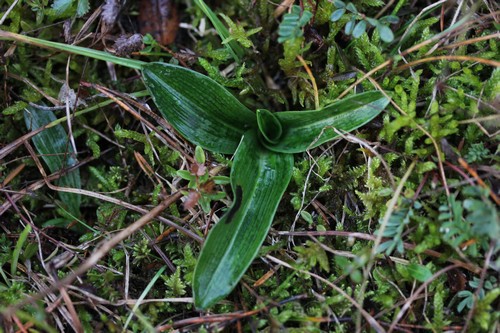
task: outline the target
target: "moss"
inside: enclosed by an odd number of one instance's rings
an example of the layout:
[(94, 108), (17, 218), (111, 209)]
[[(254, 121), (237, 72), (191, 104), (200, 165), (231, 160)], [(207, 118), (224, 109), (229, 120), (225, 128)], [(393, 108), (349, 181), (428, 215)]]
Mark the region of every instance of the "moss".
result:
[[(375, 28), (355, 39), (344, 30), (352, 15), (347, 13), (334, 23), (329, 19), (336, 8), (330, 1), (303, 4), (312, 17), (282, 43), (278, 41), (282, 16), (274, 17), (275, 6), (268, 1), (208, 3), (233, 28), (230, 40), (244, 47), (238, 63), (208, 22), (205, 32), (199, 30), (206, 18), (196, 6), (178, 5), (184, 27), (168, 50), (148, 39), (145, 51), (130, 56), (143, 60), (182, 63), (209, 76), (233, 92), (248, 108), (264, 108), (276, 111), (314, 109), (316, 93), (322, 106), (333, 102), (345, 91), (384, 89), (395, 101), (379, 118), (363, 127), (346, 140), (327, 144), (297, 156), (292, 181), (278, 211), (273, 228), (261, 251), (262, 259), (256, 259), (235, 291), (211, 310), (215, 314), (262, 309), (244, 318), (221, 320), (219, 328), (250, 330), (327, 331), (350, 332), (367, 324), (351, 301), (311, 274), (319, 275), (356, 299), (378, 322), (391, 323), (419, 284), (406, 267), (411, 263), (435, 273), (450, 265), (447, 259), (468, 263), (429, 282), (427, 298), (416, 298), (404, 323), (438, 331), (465, 325), (472, 331), (490, 331), (499, 317), (494, 310), (499, 298), (494, 264), (486, 269), (482, 289), (475, 269), (498, 256), (498, 217), (494, 194), (498, 147), (497, 118), (500, 70), (471, 60), (432, 60), (434, 56), (466, 56), (498, 61), (498, 41), (490, 36), (496, 31), (485, 2), (477, 4), (471, 19), (452, 6), (424, 11), (424, 3), (409, 9), (409, 1), (397, 1), (382, 14), (383, 1), (352, 1), (365, 16), (398, 15), (400, 23), (389, 25), (396, 38), (390, 43), (383, 42)], [(140, 218), (140, 214), (120, 205), (121, 201), (150, 210), (175, 190), (201, 191), (208, 199), (186, 208), (179, 200), (161, 215), (200, 238), (219, 218), (232, 197), (228, 186), (214, 181), (230, 174), (231, 156), (206, 154), (207, 174), (201, 183), (179, 177), (179, 170), (187, 171), (195, 154), (192, 147), (153, 114), (157, 112), (145, 96), (133, 100), (126, 95), (145, 89), (134, 71), (92, 60), (3, 41), (0, 135), (0, 177), (2, 193), (0, 201), (4, 229), (13, 237), (0, 237), (0, 302), (3, 307), (40, 290), (26, 274), (30, 272), (46, 285), (53, 284), (29, 243), (15, 252), (17, 237), (31, 216), (36, 228), (30, 236), (31, 244), (39, 241), (45, 267), (70, 252), (71, 257), (59, 271), (60, 278), (72, 272), (108, 238)], [(173, 301), (148, 303), (140, 306), (141, 320), (128, 327), (136, 331), (170, 322), (180, 329), (214, 330), (216, 326), (194, 312), (193, 305), (179, 301), (178, 297), (190, 297), (193, 272), (200, 246), (195, 237), (177, 231), (160, 221), (154, 221), (113, 249), (75, 285), (107, 301), (95, 300), (97, 307), (74, 302), (83, 327), (103, 327), (120, 332), (131, 311), (124, 303), (127, 284), (129, 300), (139, 297), (160, 267), (167, 265), (163, 283), (156, 284), (145, 299), (171, 297)], [(11, 149), (9, 145), (26, 133), (22, 111), (28, 104), (39, 105), (56, 99), (65, 81), (89, 107), (103, 101), (102, 90), (95, 90), (92, 84), (103, 86), (125, 103), (118, 106), (116, 102), (79, 115), (84, 103), (70, 111), (73, 137), (76, 144), (83, 189), (98, 195), (82, 199), (80, 219), (97, 231), (42, 226), (69, 217), (54, 204), (54, 192), (44, 184), (41, 171), (24, 145)], [(0, 28), (64, 43), (63, 22), (70, 22), (69, 35), (74, 39), (78, 33), (104, 33), (97, 21), (84, 25), (96, 8), (92, 3), (87, 14), (75, 1), (57, 1), (57, 5), (68, 4), (67, 10), (56, 10), (49, 1), (31, 1), (15, 6)], [(42, 330), (57, 325), (51, 314), (25, 305), (20, 320)], [(119, 24), (125, 32), (135, 32), (138, 6), (133, 4), (121, 9)], [(104, 40), (78, 39), (79, 45), (112, 50), (110, 39), (119, 37), (121, 30), (115, 27), (105, 33)], [(384, 256), (374, 253), (374, 236), (386, 211), (393, 212), (382, 241)], [(455, 14), (459, 14), (456, 35), (441, 34), (440, 18), (447, 28)], [(416, 166), (403, 185), (398, 200), (390, 201), (412, 161)], [(350, 86), (367, 72), (389, 60), (393, 61), (355, 87)], [(19, 256), (18, 277), (8, 275), (13, 256)], [(50, 105), (58, 118), (67, 115), (63, 105)], [(407, 55), (398, 53), (434, 38)], [(298, 55), (303, 58), (316, 82), (316, 89)], [(42, 309), (58, 305), (45, 300), (36, 304)], [(401, 65), (421, 60), (430, 60), (403, 70)], [(183, 326), (195, 315), (199, 321), (193, 326)], [(98, 199), (99, 195), (119, 201), (111, 203)], [(474, 310), (473, 321), (466, 322), (467, 312)], [(477, 184), (475, 169), (487, 188)], [(273, 257), (288, 263), (292, 268), (274, 262)], [(4, 13), (11, 1), (0, 1)], [(469, 163), (467, 168), (458, 163), (459, 156)], [(479, 20), (473, 28), (468, 25), (472, 18)], [(144, 119), (162, 131), (153, 131)], [(43, 312), (47, 325), (38, 320)], [(26, 193), (18, 202), (18, 193)], [(66, 120), (61, 125), (68, 131)], [(315, 239), (302, 236), (306, 232)]]

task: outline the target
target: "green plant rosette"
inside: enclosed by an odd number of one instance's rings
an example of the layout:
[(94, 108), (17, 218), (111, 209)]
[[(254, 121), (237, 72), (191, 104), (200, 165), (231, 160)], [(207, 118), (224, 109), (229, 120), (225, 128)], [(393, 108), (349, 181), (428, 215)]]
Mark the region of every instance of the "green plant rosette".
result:
[(206, 309), (229, 294), (234, 288), (254, 259), (267, 234), (282, 196), (290, 180), (293, 166), (293, 154), (303, 152), (338, 137), (340, 132), (349, 132), (365, 124), (381, 113), (390, 101), (382, 92), (371, 91), (351, 96), (317, 110), (274, 113), (268, 110), (258, 110), (254, 113), (237, 100), (229, 91), (211, 79), (199, 73), (176, 65), (161, 63), (146, 63), (141, 61), (117, 57), (104, 52), (67, 44), (52, 42), (0, 30), (0, 39), (10, 40), (99, 59), (141, 70), (144, 82), (160, 112), (177, 131), (189, 141), (209, 151), (227, 154), (235, 154), (230, 178), (235, 202), (210, 232), (203, 246), (194, 274), (193, 291), (195, 306), (200, 309)]
[(210, 151), (229, 154), (234, 153), (234, 162), (230, 177), (234, 197), (233, 204), (210, 232), (204, 244), (194, 273), (193, 290), (195, 306), (200, 309), (206, 309), (230, 293), (253, 261), (267, 234), (282, 196), (290, 180), (293, 168), (293, 153), (303, 152), (338, 137), (339, 133), (351, 131), (367, 123), (379, 114), (389, 103), (388, 98), (378, 91), (371, 91), (349, 97), (318, 110), (274, 113), (268, 110), (258, 110), (254, 113), (244, 106), (228, 91), (210, 78), (188, 69), (164, 63), (151, 63), (143, 66), (142, 71), (145, 83), (161, 113), (177, 131), (189, 141)]

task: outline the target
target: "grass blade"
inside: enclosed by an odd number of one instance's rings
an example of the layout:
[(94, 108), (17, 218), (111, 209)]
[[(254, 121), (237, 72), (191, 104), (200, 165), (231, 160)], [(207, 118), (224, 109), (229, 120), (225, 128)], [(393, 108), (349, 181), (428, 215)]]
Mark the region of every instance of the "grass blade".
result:
[[(230, 37), (230, 32), (222, 22), (217, 16), (206, 4), (203, 0), (194, 0), (194, 2), (203, 12), (209, 19), (215, 28), (219, 35), (223, 41)], [(232, 40), (225, 44), (231, 54), (235, 60), (235, 61), (239, 62), (243, 56), (244, 52), (243, 48), (234, 40)]]
[(17, 242), (14, 250), (12, 254), (11, 270), (11, 274), (14, 278), (17, 270), (17, 266), (22, 248), (28, 236), (31, 231), (31, 225), (28, 224), (21, 233)]
[[(139, 315), (138, 310), (139, 312), (139, 307), (141, 303), (148, 294), (153, 287), (156, 282), (161, 276), (165, 270), (167, 266), (163, 266), (155, 275), (148, 284), (142, 293), (137, 301), (134, 305), (126, 321), (122, 330), (124, 333), (134, 315)], [(149, 324), (149, 326), (152, 326), (148, 323), (144, 321), (144, 324)], [(155, 332), (154, 330), (155, 329), (149, 331)]]
[(0, 30), (0, 40), (11, 40), (45, 48), (48, 49), (53, 49), (64, 52), (85, 56), (90, 58), (97, 59), (136, 69), (141, 69), (142, 65), (146, 63), (142, 61), (119, 57), (106, 52), (84, 47), (73, 45), (49, 41), (18, 34), (6, 31)]

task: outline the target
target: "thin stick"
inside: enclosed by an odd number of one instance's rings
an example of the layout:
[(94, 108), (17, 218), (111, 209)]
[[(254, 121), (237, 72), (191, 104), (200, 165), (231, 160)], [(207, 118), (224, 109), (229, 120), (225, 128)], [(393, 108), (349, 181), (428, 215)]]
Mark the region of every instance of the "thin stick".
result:
[(423, 63), (437, 61), (441, 60), (458, 61), (471, 61), (480, 63), (494, 67), (500, 67), (500, 62), (498, 61), (476, 57), (466, 56), (445, 55), (443, 56), (436, 56), (427, 58), (419, 59), (403, 65), (396, 68), (396, 70), (403, 70), (410, 67)]
[(304, 59), (299, 55), (297, 55), (297, 57), (305, 69), (311, 80), (313, 86), (314, 92), (315, 105), (315, 109), (317, 110), (320, 108), (319, 99), (318, 90), (317, 86), (316, 81), (313, 74), (311, 70)]
[(458, 158), (458, 161), (460, 165), (464, 168), (475, 178), (479, 185), (488, 190), (491, 198), (494, 200), (497, 205), (500, 205), (500, 199), (496, 195), (491, 188), (487, 186), (484, 182), (479, 176), (475, 170), (471, 168), (467, 162), (462, 158)]
[(429, 279), (420, 286), (411, 297), (409, 297), (407, 301), (401, 309), (389, 328), (388, 333), (392, 332), (397, 324), (403, 317), (406, 312), (410, 307), (413, 302), (418, 298), (419, 294), (423, 292), (426, 287), (439, 276), (449, 271), (458, 267), (457, 265), (451, 265), (442, 269), (436, 273)]
[(70, 285), (78, 277), (94, 267), (104, 256), (121, 242), (144, 226), (156, 217), (173, 203), (182, 197), (182, 192), (176, 192), (164, 200), (156, 207), (126, 228), (122, 230), (108, 240), (101, 244), (101, 246), (95, 250), (89, 258), (85, 261), (71, 274), (52, 286), (9, 307), (2, 311), (4, 315), (11, 316), (15, 310), (20, 308), (30, 303), (40, 299), (50, 293), (55, 291), (63, 286)]

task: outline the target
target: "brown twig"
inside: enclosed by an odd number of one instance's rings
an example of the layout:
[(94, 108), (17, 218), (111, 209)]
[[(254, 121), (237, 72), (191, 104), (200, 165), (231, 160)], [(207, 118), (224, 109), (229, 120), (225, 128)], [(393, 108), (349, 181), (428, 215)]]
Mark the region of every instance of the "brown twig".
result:
[(303, 58), (302, 56), (298, 55), (297, 54), (297, 59), (300, 61), (307, 73), (310, 79), (313, 86), (314, 94), (315, 105), (315, 109), (318, 110), (320, 107), (318, 91), (318, 89), (315, 78), (312, 72), (307, 63)]
[(500, 62), (498, 61), (476, 57), (467, 56), (447, 55), (437, 56), (420, 59), (407, 63), (396, 68), (395, 70), (399, 71), (424, 63), (438, 61), (442, 60), (453, 61), (469, 61), (481, 63), (487, 65), (494, 67), (500, 67)]
[(189, 154), (185, 153), (185, 149), (182, 149), (179, 144), (163, 133), (156, 128), (152, 123), (148, 121), (122, 100), (128, 99), (129, 102), (141, 108), (141, 110), (153, 118), (160, 125), (164, 128), (172, 131), (171, 126), (166, 122), (164, 118), (160, 117), (152, 112), (136, 101), (125, 96), (120, 96), (120, 99), (116, 95), (117, 93), (105, 87), (99, 85), (82, 82), (82, 85), (94, 88), (112, 100), (126, 111), (130, 113), (133, 117), (142, 122), (152, 130), (162, 137), (169, 145), (181, 153), (187, 159), (192, 163), (194, 163), (194, 160)]
[(497, 205), (500, 205), (500, 199), (496, 195), (491, 188), (487, 186), (484, 182), (479, 176), (475, 170), (471, 168), (467, 162), (462, 158), (458, 158), (458, 161), (461, 166), (465, 169), (475, 178), (479, 185), (488, 190), (491, 198), (494, 200)]
[(6, 315), (12, 315), (16, 309), (20, 308), (43, 297), (49, 293), (53, 292), (59, 288), (69, 285), (77, 278), (92, 268), (111, 250), (128, 237), (136, 232), (158, 216), (162, 212), (182, 196), (182, 192), (176, 192), (161, 202), (161, 203), (139, 219), (104, 242), (92, 253), (88, 259), (84, 262), (68, 276), (52, 286), (40, 292), (25, 299), (20, 302), (9, 307), (2, 311)]

